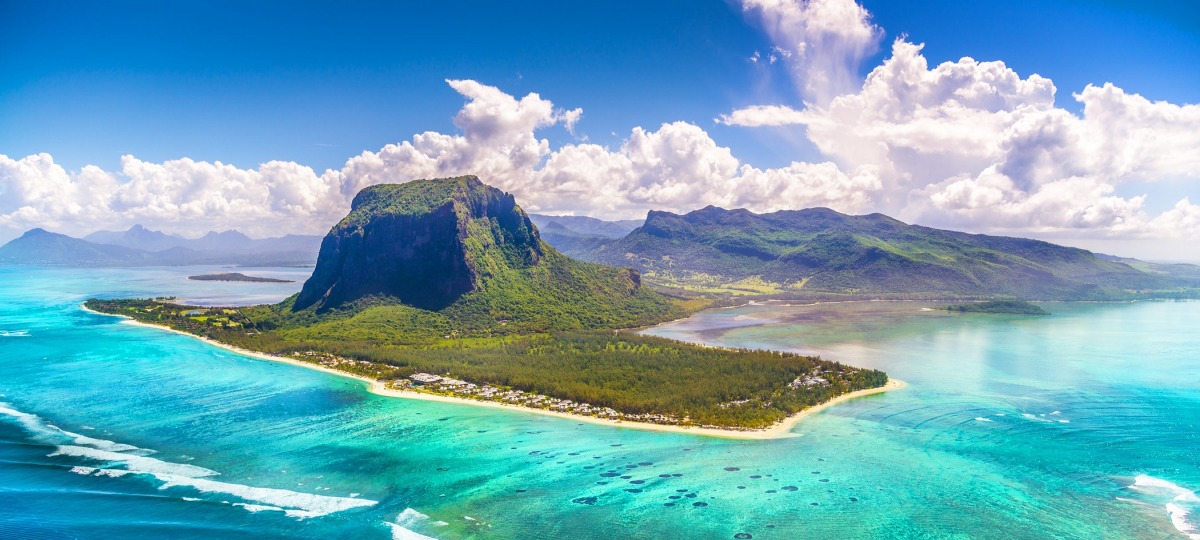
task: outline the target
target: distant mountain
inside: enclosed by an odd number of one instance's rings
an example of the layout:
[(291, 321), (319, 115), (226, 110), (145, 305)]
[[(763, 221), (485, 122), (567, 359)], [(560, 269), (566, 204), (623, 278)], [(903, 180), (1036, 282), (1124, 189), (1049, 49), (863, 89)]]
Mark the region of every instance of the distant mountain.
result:
[(1180, 279), (1200, 281), (1200, 266), (1194, 264), (1180, 263), (1163, 263), (1149, 262), (1136, 259), (1097, 253), (1097, 257), (1103, 260), (1125, 264), (1141, 271), (1151, 274), (1165, 276)]
[(589, 253), (628, 234), (641, 225), (645, 220), (606, 221), (586, 216), (550, 216), (530, 214), (530, 219), (538, 228), (543, 240), (569, 256), (575, 257)]
[[(474, 176), (373, 185), (361, 191), (354, 199), (351, 212), (324, 237), (316, 267), (299, 294), (279, 307), (285, 313), (347, 311), (357, 314), (352, 320), (376, 331), (408, 324), (425, 331), (451, 321), (456, 329), (505, 327), (530, 330), (625, 327), (665, 320), (681, 311), (664, 297), (642, 286), (637, 271), (577, 261), (566, 257), (540, 239), (537, 228), (509, 194), (482, 183)], [(346, 330), (353, 326), (337, 314), (329, 321)]]
[(39, 227), (26, 232), (20, 237), (0, 247), (0, 263), (41, 264), (57, 264), (74, 266), (151, 264), (154, 256), (149, 253), (121, 246), (98, 244), (56, 233), (49, 232)]
[(544, 235), (547, 229), (552, 227), (558, 230), (576, 234), (576, 235), (617, 239), (625, 236), (644, 223), (644, 220), (626, 220), (608, 221), (586, 216), (553, 216), (534, 214), (528, 214), (530, 219)]
[(94, 243), (117, 245), (152, 252), (162, 251), (173, 248), (184, 248), (192, 251), (225, 254), (289, 254), (293, 256), (304, 253), (312, 253), (306, 258), (310, 262), (315, 259), (315, 254), (319, 248), (321, 237), (314, 235), (289, 235), (275, 238), (253, 239), (235, 230), (220, 232), (211, 231), (199, 238), (190, 239), (177, 235), (164, 233), (147, 229), (140, 225), (136, 225), (125, 231), (98, 231), (83, 238)]
[(684, 215), (652, 210), (644, 224), (624, 238), (572, 253), (581, 259), (610, 264), (631, 265), (654, 282), (686, 288), (741, 287), (749, 292), (811, 292), (841, 294), (900, 294), (934, 296), (1007, 296), (1035, 299), (1078, 299), (1111, 297), (1125, 290), (1158, 290), (1200, 285), (1200, 280), (1146, 272), (1125, 263), (1101, 259), (1088, 251), (1027, 239), (970, 234), (906, 224), (882, 214), (852, 216), (821, 208), (760, 214), (744, 210), (727, 210), (710, 206)]
[(147, 251), (161, 251), (176, 247), (186, 247), (188, 240), (178, 235), (170, 235), (160, 232), (147, 229), (140, 225), (136, 225), (125, 231), (98, 231), (84, 237), (83, 239), (93, 243), (117, 245)]
[(31, 230), (0, 248), (0, 264), (42, 264), (76, 266), (96, 265), (107, 266), (187, 265), (200, 264), (231, 264), (253, 266), (298, 265), (312, 264), (315, 260), (320, 240), (317, 236), (292, 235), (276, 238), (252, 239), (237, 231), (211, 232), (199, 239), (190, 239), (147, 229), (138, 224), (126, 231), (99, 231), (81, 239), (37, 229)]

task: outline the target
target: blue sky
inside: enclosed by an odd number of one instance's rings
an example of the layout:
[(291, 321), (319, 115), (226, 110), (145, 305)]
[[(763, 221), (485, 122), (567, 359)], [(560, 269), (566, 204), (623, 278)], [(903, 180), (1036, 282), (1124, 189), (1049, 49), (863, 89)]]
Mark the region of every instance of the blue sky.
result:
[[(47, 151), (71, 170), (90, 163), (114, 168), (121, 153), (158, 161), (185, 156), (251, 167), (274, 158), (295, 161), (321, 169), (339, 167), (350, 156), (428, 130), (446, 130), (462, 99), (442, 82), (448, 78), (475, 79), (515, 95), (536, 92), (565, 106), (586, 109), (578, 131), (597, 143), (618, 144), (631, 128), (682, 120), (704, 125), (717, 141), (756, 166), (775, 166), (813, 155), (788, 138), (711, 125), (711, 119), (731, 109), (775, 98), (790, 91), (782, 76), (764, 81), (746, 57), (771, 45), (734, 4), (688, 1), (575, 3), (553, 2), (384, 2), (353, 7), (331, 2), (4, 2), (0, 26), (0, 150), (12, 157)], [(1059, 105), (1078, 108), (1069, 96), (1089, 83), (1111, 82), (1149, 98), (1180, 103), (1200, 103), (1200, 4), (1185, 2), (1061, 0), (969, 2), (953, 1), (896, 2), (875, 0), (864, 4), (887, 34), (925, 43), (930, 63), (970, 56), (982, 61), (1000, 59), (1023, 75), (1038, 73), (1056, 81)], [(559, 129), (546, 137), (569, 140)]]
[[(124, 154), (155, 164), (184, 157), (252, 169), (269, 160), (291, 161), (315, 170), (340, 169), (350, 157), (426, 132), (457, 133), (452, 121), (465, 100), (445, 79), (473, 80), (518, 98), (534, 91), (560, 109), (584, 109), (573, 134), (560, 123), (536, 131), (553, 148), (585, 142), (619, 148), (638, 126), (655, 131), (663, 123), (684, 122), (698, 126), (742, 163), (765, 169), (831, 159), (852, 175), (845, 156), (820, 151), (801, 125), (750, 127), (718, 123), (713, 120), (734, 110), (762, 104), (804, 105), (789, 65), (749, 61), (779, 45), (757, 16), (737, 2), (521, 2), (510, 6), (492, 2), (365, 3), (293, 2), (0, 2), (0, 153), (15, 160), (43, 151), (70, 174), (90, 165), (118, 172)], [(893, 39), (926, 44), (921, 53), (931, 66), (969, 56), (981, 61), (1000, 60), (1023, 79), (1036, 74), (1052, 79), (1058, 91), (1053, 104), (1078, 115), (1083, 109), (1071, 96), (1089, 84), (1113, 83), (1125, 92), (1176, 105), (1200, 103), (1200, 4), (1194, 2), (1049, 0), (904, 2), (868, 0), (861, 4), (881, 33), (877, 49), (854, 68), (860, 77), (891, 57)], [(1130, 178), (1115, 184), (1115, 195), (1129, 199), (1145, 193), (1142, 209), (1157, 215), (1185, 196), (1200, 203), (1200, 192), (1192, 180)], [(908, 219), (987, 231), (987, 226), (912, 213)]]

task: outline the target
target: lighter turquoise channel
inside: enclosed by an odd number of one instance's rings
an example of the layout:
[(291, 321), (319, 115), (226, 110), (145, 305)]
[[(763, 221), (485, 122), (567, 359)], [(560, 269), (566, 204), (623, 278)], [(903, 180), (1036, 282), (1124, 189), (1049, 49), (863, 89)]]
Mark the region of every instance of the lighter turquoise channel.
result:
[[(204, 304), (267, 302), (286, 297), (300, 284), (190, 283), (185, 276), (213, 268), (87, 270), (0, 267), (0, 537), (63, 538), (749, 538), (1199, 538), (1200, 461), (1200, 303), (1045, 304), (1052, 317), (951, 315), (918, 303), (774, 304), (715, 310), (650, 330), (651, 334), (715, 345), (801, 351), (859, 366), (878, 368), (910, 384), (907, 388), (838, 405), (798, 424), (791, 439), (731, 440), (620, 429), (524, 413), (374, 396), (358, 381), (236, 355), (192, 339), (84, 312), (78, 305), (87, 297), (175, 295)], [(256, 269), (255, 274), (304, 280), (306, 269)]]

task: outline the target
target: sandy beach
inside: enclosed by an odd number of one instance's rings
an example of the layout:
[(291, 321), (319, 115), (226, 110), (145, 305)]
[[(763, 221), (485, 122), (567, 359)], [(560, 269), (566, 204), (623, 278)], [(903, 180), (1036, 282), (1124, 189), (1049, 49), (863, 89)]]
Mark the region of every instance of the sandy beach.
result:
[(862, 397), (904, 388), (908, 384), (893, 378), (883, 387), (861, 390), (842, 395), (822, 404), (801, 411), (766, 429), (741, 430), (665, 425), (630, 421), (612, 420), (495, 402), (446, 396), (387, 388), (383, 382), (366, 377), (290, 358), (253, 351), (215, 341), (205, 337), (163, 326), (145, 323), (120, 315), (101, 313), (81, 305), (82, 309), (90, 313), (121, 318), (121, 323), (136, 326), (170, 332), (189, 337), (237, 354), (267, 361), (282, 363), (361, 381), (367, 384), (370, 392), (379, 396), (440, 402), (508, 410), (513, 412), (551, 416), (569, 420), (619, 428), (735, 439), (761, 440), (800, 436), (790, 431), (802, 420), (840, 403)]

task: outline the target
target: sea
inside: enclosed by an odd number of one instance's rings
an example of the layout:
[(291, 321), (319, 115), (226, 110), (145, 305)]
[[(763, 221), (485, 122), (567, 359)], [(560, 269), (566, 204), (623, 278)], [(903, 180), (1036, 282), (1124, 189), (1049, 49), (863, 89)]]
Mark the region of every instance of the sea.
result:
[(297, 280), (288, 284), (190, 281), (188, 275), (231, 270), (214, 267), (111, 269), (1, 267), (0, 272), (0, 538), (381, 538), (566, 538), (570, 539), (755, 538), (1200, 538), (1200, 302), (1041, 304), (1052, 316), (953, 314), (916, 302), (768, 303), (712, 310), (647, 330), (649, 334), (710, 345), (804, 352), (856, 366), (882, 369), (908, 387), (839, 404), (802, 421), (786, 439), (742, 440), (617, 428), (521, 412), (375, 396), (360, 381), (239, 355), (178, 334), (130, 325), (80, 308), (85, 298), (173, 296), (201, 306), (274, 302), (297, 291), (309, 268), (240, 269), (243, 273)]

